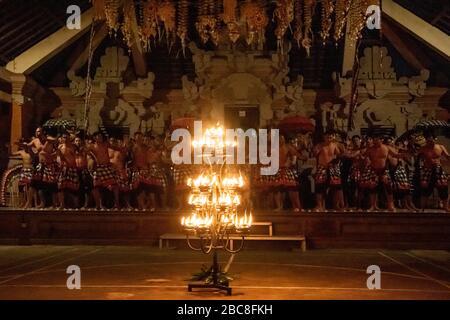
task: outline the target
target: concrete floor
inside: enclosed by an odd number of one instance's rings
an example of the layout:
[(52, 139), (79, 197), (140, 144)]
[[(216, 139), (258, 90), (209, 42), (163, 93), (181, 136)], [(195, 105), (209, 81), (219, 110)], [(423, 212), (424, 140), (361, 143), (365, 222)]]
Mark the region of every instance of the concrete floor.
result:
[[(200, 270), (203, 263), (209, 263), (211, 257), (188, 250), (158, 249), (153, 247), (95, 246), (0, 246), (0, 299), (450, 299), (450, 252), (417, 250), (407, 251), (373, 250), (312, 250), (303, 253), (299, 251), (278, 251), (246, 250), (236, 255), (229, 271), (236, 276), (232, 283), (233, 297), (227, 297), (220, 293), (199, 291), (187, 292), (186, 283), (191, 274)], [(67, 277), (66, 268), (70, 265), (78, 265), (81, 269), (81, 290), (69, 290), (66, 286)], [(366, 270), (369, 265), (379, 265), (381, 273), (381, 290), (367, 290), (366, 283), (368, 276)], [(225, 264), (229, 255), (221, 254), (218, 259)]]

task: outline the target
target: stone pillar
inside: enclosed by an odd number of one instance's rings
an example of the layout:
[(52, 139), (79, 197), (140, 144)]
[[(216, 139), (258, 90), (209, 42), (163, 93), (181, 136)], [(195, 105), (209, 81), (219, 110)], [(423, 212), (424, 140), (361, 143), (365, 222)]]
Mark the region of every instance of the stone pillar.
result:
[(14, 144), (22, 137), (23, 133), (23, 106), (25, 102), (25, 98), (23, 94), (23, 89), (26, 81), (26, 77), (22, 74), (19, 74), (11, 76), (12, 92), (11, 96), (12, 98), (11, 111), (12, 115), (11, 120), (11, 127), (10, 142), (12, 151), (17, 151), (17, 145)]

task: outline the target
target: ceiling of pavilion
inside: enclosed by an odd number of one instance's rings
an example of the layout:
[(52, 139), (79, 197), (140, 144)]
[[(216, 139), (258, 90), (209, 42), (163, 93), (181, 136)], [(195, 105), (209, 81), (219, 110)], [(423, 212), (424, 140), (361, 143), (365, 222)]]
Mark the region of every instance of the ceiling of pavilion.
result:
[[(5, 65), (9, 61), (58, 30), (65, 25), (67, 5), (78, 4), (83, 12), (91, 7), (90, 0), (0, 0), (0, 65)], [(290, 53), (290, 60), (291, 76), (302, 74), (305, 79), (304, 84), (305, 88), (328, 88), (332, 85), (330, 73), (340, 69), (342, 50), (342, 44), (337, 46), (330, 41), (324, 46), (319, 38), (315, 40), (311, 50), (311, 56), (307, 59), (305, 50), (299, 49), (294, 45)], [(194, 69), (188, 50), (185, 58), (180, 52), (180, 45), (176, 44), (169, 53), (166, 46), (158, 46), (146, 55), (149, 69), (156, 74), (155, 86), (161, 88), (181, 88), (181, 75), (186, 74), (194, 77)], [(66, 74), (71, 62), (88, 44), (90, 34), (86, 34), (32, 73), (33, 78), (45, 85), (52, 86), (68, 85)], [(450, 10), (447, 1), (433, 0), (393, 0), (397, 3), (446, 33), (450, 35)], [(425, 65), (432, 70), (432, 77), (429, 82), (430, 85), (449, 85), (448, 76), (450, 72), (447, 60), (432, 50), (423, 43), (398, 26), (394, 26), (398, 32), (402, 33), (402, 37), (421, 50), (428, 61)], [(361, 49), (365, 46), (374, 44), (387, 46), (393, 59), (393, 63), (399, 76), (418, 74), (402, 57), (401, 53), (397, 52), (387, 39), (378, 33), (372, 31), (365, 34)], [(94, 56), (94, 66), (108, 45), (121, 45), (127, 50), (120, 36), (116, 37), (106, 37), (97, 50)], [(265, 46), (266, 50), (276, 50), (276, 40), (269, 25), (266, 35), (267, 40)], [(198, 39), (193, 39), (199, 47), (206, 49), (213, 49), (211, 44), (202, 45)], [(190, 15), (194, 17), (196, 13), (195, 7), (191, 4)], [(274, 8), (274, 3), (269, 1), (269, 16)], [(320, 22), (316, 21), (312, 28), (318, 30)], [(191, 34), (196, 35), (194, 27)], [(394, 21), (387, 22), (395, 25)], [(61, 66), (55, 69), (55, 65)]]

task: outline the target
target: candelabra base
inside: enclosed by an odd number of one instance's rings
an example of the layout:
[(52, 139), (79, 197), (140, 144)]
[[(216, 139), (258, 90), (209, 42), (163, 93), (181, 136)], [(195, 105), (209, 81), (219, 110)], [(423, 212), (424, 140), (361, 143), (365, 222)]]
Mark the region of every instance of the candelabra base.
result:
[(227, 296), (231, 296), (232, 294), (232, 288), (228, 286), (224, 285), (216, 284), (204, 284), (198, 283), (200, 284), (188, 284), (188, 291), (192, 293), (192, 289), (198, 288), (203, 289), (216, 289), (221, 291), (225, 291)]

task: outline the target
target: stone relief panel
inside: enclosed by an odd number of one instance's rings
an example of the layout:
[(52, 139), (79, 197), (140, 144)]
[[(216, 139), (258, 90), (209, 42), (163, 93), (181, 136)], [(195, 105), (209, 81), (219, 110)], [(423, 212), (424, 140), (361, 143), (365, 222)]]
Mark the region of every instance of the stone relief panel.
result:
[[(160, 117), (160, 112), (154, 112), (144, 107), (144, 101), (152, 97), (154, 88), (153, 84), (155, 77), (153, 73), (149, 72), (146, 78), (139, 78), (129, 83), (124, 82), (123, 75), (128, 66), (130, 58), (124, 54), (124, 49), (117, 47), (110, 47), (105, 50), (105, 54), (100, 59), (100, 66), (97, 67), (94, 78), (91, 81), (91, 96), (89, 106), (85, 111), (85, 104), (79, 100), (76, 106), (63, 106), (56, 111), (54, 115), (64, 118), (71, 118), (77, 121), (79, 126), (83, 127), (86, 126), (88, 134), (96, 131), (102, 126), (109, 126), (128, 127), (131, 135), (142, 128), (157, 128), (151, 123), (154, 121), (153, 116)], [(78, 97), (84, 100), (86, 93), (86, 79), (76, 75), (74, 71), (69, 71), (67, 75), (70, 81), (70, 89), (73, 97)]]
[[(204, 51), (197, 48), (192, 42), (189, 47), (193, 55), (193, 61), (195, 65), (196, 76), (195, 80), (189, 80), (185, 75), (182, 79), (183, 93), (182, 114), (200, 111), (200, 105), (210, 104), (209, 117), (223, 121), (224, 106), (231, 104), (241, 104), (258, 105), (260, 113), (260, 125), (264, 126), (274, 118), (274, 110), (280, 119), (288, 115), (302, 114), (309, 115), (314, 114), (314, 108), (304, 109), (303, 92), (303, 77), (299, 76), (292, 82), (287, 75), (289, 71), (288, 62), (288, 50), (283, 54), (279, 53), (268, 55), (256, 52), (247, 53), (236, 51)], [(282, 103), (282, 111), (279, 110)]]
[[(398, 135), (411, 128), (423, 118), (423, 111), (426, 105), (414, 99), (424, 96), (426, 89), (426, 82), (429, 77), (429, 71), (423, 68), (417, 76), (397, 78), (397, 74), (392, 66), (392, 60), (386, 47), (373, 46), (365, 48), (360, 59), (360, 67), (357, 80), (358, 102), (353, 115), (352, 132), (356, 134), (360, 127), (381, 126), (395, 126)], [(335, 83), (336, 96), (345, 100), (347, 110), (350, 100), (352, 81), (351, 75), (342, 76), (335, 72), (332, 76)], [(321, 119), (324, 129), (330, 122), (335, 123), (343, 116), (332, 110), (330, 106), (321, 108)]]

